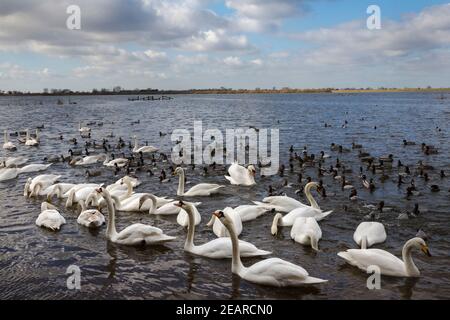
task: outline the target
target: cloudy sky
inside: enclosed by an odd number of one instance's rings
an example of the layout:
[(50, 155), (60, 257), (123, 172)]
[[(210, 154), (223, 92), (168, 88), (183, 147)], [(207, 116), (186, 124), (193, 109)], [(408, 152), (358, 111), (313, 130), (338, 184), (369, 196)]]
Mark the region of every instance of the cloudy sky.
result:
[[(0, 90), (40, 91), (44, 88), (69, 88), (77, 90), (108, 88), (119, 85), (125, 88), (141, 88), (180, 89), (217, 87), (250, 88), (292, 87), (301, 88), (326, 87), (357, 87), (450, 86), (450, 5), (447, 1), (421, 0), (229, 0), (0, 0)], [(377, 4), (381, 8), (382, 30), (367, 30), (367, 6)], [(70, 30), (66, 27), (67, 7), (75, 4), (81, 8), (81, 30)]]

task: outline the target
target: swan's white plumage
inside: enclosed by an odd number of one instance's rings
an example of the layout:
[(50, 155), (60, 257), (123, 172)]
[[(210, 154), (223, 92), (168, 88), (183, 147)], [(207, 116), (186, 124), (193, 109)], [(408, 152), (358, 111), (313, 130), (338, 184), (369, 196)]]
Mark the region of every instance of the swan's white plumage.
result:
[(225, 176), (225, 177), (232, 185), (236, 185), (251, 186), (256, 184), (254, 177), (254, 174), (255, 170), (253, 166), (248, 166), (250, 167), (246, 168), (242, 166), (237, 163), (233, 163), (229, 168), (228, 170), (229, 176)]
[(310, 245), (313, 249), (318, 250), (318, 242), (322, 236), (322, 232), (320, 227), (315, 218), (311, 217), (298, 217), (295, 221), (291, 229), (290, 235), (293, 240), (301, 244), (306, 245)]
[(385, 229), (383, 224), (378, 222), (361, 222), (358, 226), (353, 236), (354, 241), (363, 249), (365, 249), (375, 244), (384, 242), (386, 240), (387, 236)]

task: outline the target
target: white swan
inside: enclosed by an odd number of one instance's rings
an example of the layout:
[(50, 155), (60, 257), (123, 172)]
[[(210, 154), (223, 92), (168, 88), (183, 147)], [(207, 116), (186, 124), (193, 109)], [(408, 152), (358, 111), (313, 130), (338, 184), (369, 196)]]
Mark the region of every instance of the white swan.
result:
[(79, 124), (79, 132), (83, 134), (83, 133), (87, 133), (91, 132), (91, 128), (87, 127), (82, 127), (82, 125), (80, 121)]
[[(115, 202), (116, 209), (119, 211), (130, 212), (147, 212), (152, 215), (156, 209), (157, 201), (156, 197), (152, 194), (146, 193), (137, 194), (137, 196), (133, 195), (132, 197), (121, 199), (116, 196), (110, 193), (112, 197)], [(145, 208), (144, 206), (145, 203)]]
[(256, 184), (255, 180), (256, 170), (254, 166), (249, 164), (248, 168), (241, 166), (236, 162), (230, 166), (228, 170), (229, 176), (224, 175), (226, 176), (225, 177), (232, 185), (236, 185), (251, 186)]
[(154, 244), (158, 244), (174, 240), (176, 238), (164, 234), (162, 230), (152, 226), (141, 224), (134, 224), (129, 226), (120, 232), (116, 232), (115, 219), (115, 210), (111, 196), (107, 190), (103, 188), (100, 188), (96, 191), (103, 196), (106, 201), (109, 215), (106, 234), (107, 238), (112, 242), (124, 245)]
[(120, 168), (125, 166), (128, 164), (129, 160), (124, 158), (118, 158), (111, 160), (110, 159), (108, 155), (106, 155), (103, 165), (107, 167), (115, 167), (116, 165)]
[(95, 155), (91, 156), (87, 156), (75, 162), (74, 165), (78, 166), (82, 166), (91, 165), (96, 163), (101, 160), (101, 159), (107, 157), (104, 155)]
[[(167, 203), (157, 209), (153, 214), (156, 215), (178, 215), (182, 209), (179, 206), (175, 205), (179, 202), (177, 201), (172, 201), (168, 203)], [(196, 203), (191, 203), (196, 207), (202, 204), (200, 203), (202, 202), (194, 202)]]
[(52, 165), (52, 163), (44, 165), (45, 164), (33, 164), (27, 165), (21, 168), (19, 168), (19, 174), (30, 173), (31, 173), (48, 170), (47, 169)]
[(26, 138), (25, 145), (28, 146), (38, 146), (39, 144), (39, 134), (38, 129), (36, 129), (36, 136), (35, 138), (31, 138), (30, 133), (29, 135), (29, 131), (27, 128), (26, 133)]
[[(227, 229), (222, 223), (215, 215), (212, 215), (212, 219), (208, 222), (207, 226), (209, 227), (213, 226), (213, 232), (216, 236), (220, 238), (223, 237), (230, 237), (229, 233)], [(240, 215), (233, 209), (229, 207), (228, 207), (223, 210), (223, 212), (227, 214), (227, 216), (233, 223), (236, 234), (238, 236), (240, 235), (243, 229), (242, 221)]]
[(227, 227), (231, 237), (233, 251), (232, 260), (232, 272), (247, 281), (263, 285), (280, 287), (299, 286), (307, 284), (316, 284), (328, 281), (317, 278), (310, 277), (307, 271), (302, 267), (278, 258), (272, 258), (261, 261), (249, 267), (245, 267), (242, 263), (240, 257), (240, 243), (235, 231), (233, 222), (222, 212), (216, 212), (214, 213), (221, 221)]
[(339, 252), (337, 255), (346, 260), (346, 262), (366, 272), (368, 267), (374, 265), (380, 268), (381, 274), (389, 276), (406, 277), (420, 277), (420, 272), (414, 263), (411, 254), (413, 249), (419, 249), (429, 256), (431, 256), (426, 242), (420, 238), (414, 238), (407, 241), (403, 247), (402, 252), (402, 260), (388, 252), (380, 249), (350, 249), (343, 252)]
[[(270, 196), (272, 197), (267, 197), (262, 200), (266, 205), (268, 205), (277, 212), (287, 213), (297, 208), (302, 207), (306, 207), (308, 206), (304, 204), (297, 200), (287, 196)], [(308, 189), (308, 193), (306, 194), (307, 198), (310, 202), (311, 206), (312, 204), (311, 199), (315, 202)], [(262, 203), (256, 202), (253, 203), (257, 204), (261, 204)], [(306, 192), (306, 187), (305, 189), (305, 194)]]
[(278, 226), (292, 226), (298, 217), (312, 217), (319, 221), (323, 219), (327, 216), (333, 212), (331, 211), (323, 212), (319, 207), (317, 203), (312, 196), (310, 190), (313, 187), (318, 187), (318, 184), (314, 182), (309, 182), (305, 187), (305, 193), (307, 197), (311, 204), (311, 206), (305, 206), (297, 208), (289, 212), (287, 215), (283, 216), (279, 213), (275, 215), (271, 229), (271, 232), (274, 236), (278, 231)]
[(115, 182), (116, 185), (122, 185), (124, 179), (127, 179), (132, 183), (133, 187), (134, 188), (139, 187), (137, 186), (141, 185), (141, 181), (140, 181), (136, 178), (128, 176), (126, 176), (120, 179)]
[(26, 196), (35, 189), (37, 183), (41, 183), (42, 184), (41, 189), (43, 190), (47, 188), (52, 185), (61, 178), (61, 175), (47, 174), (43, 174), (37, 176), (33, 178), (28, 179), (24, 189), (24, 196)]
[(73, 188), (69, 191), (69, 194), (66, 203), (66, 208), (68, 208), (72, 207), (74, 203), (78, 203), (81, 200), (86, 200), (88, 196), (96, 190), (96, 187), (85, 187), (78, 190), (77, 190)]
[(4, 130), (4, 140), (3, 149), (10, 151), (16, 151), (17, 149), (17, 148), (12, 142), (8, 141), (8, 137), (7, 130)]
[(133, 152), (136, 153), (141, 153), (139, 152), (146, 153), (153, 153), (159, 150), (159, 149), (153, 146), (148, 146), (138, 147), (137, 141), (137, 137), (135, 135), (134, 137), (134, 145)]
[(96, 189), (103, 186), (103, 184), (87, 183), (83, 184), (77, 184), (67, 191), (62, 195), (62, 198), (68, 198), (72, 190), (76, 190), (74, 191), (76, 192), (84, 188), (91, 187)]
[(105, 224), (105, 218), (103, 214), (99, 211), (94, 209), (86, 209), (85, 201), (81, 200), (77, 203), (81, 206), (81, 212), (77, 219), (77, 223), (86, 227), (91, 228), (98, 228)]
[(261, 204), (253, 205), (241, 205), (235, 208), (234, 209), (235, 212), (239, 214), (240, 217), (242, 222), (245, 222), (257, 219), (259, 217), (269, 211), (271, 211), (270, 207), (265, 206), (265, 204), (259, 203)]
[(0, 162), (0, 167), (10, 168), (11, 167), (18, 167), (24, 164), (28, 161), (28, 159), (24, 157), (10, 157), (6, 159), (2, 159), (1, 164)]
[(179, 176), (179, 183), (177, 193), (178, 196), (210, 196), (220, 191), (218, 190), (224, 186), (216, 184), (201, 183), (196, 185), (191, 188), (186, 192), (184, 192), (185, 184), (185, 173), (183, 168), (179, 167), (175, 170), (174, 174)]
[(11, 180), (16, 178), (17, 177), (19, 173), (19, 169), (15, 168), (7, 168), (3, 169), (0, 169), (0, 182), (5, 181)]
[[(198, 255), (214, 259), (220, 259), (231, 258), (233, 253), (232, 248), (232, 243), (230, 238), (217, 238), (202, 245), (196, 246), (194, 243), (195, 226), (194, 219), (194, 212), (192, 204), (181, 201), (176, 206), (178, 206), (186, 211), (189, 217), (188, 232), (184, 247), (185, 251)], [(241, 247), (240, 256), (245, 257), (252, 257), (272, 254), (270, 252), (258, 249), (257, 247), (250, 243), (240, 240), (239, 243)]]
[(44, 191), (47, 195), (47, 201), (50, 202), (53, 196), (56, 194), (58, 199), (59, 199), (63, 198), (65, 193), (69, 191), (71, 189), (75, 187), (75, 184), (67, 183), (58, 183), (50, 186), (46, 189)]
[(322, 231), (315, 218), (309, 217), (298, 217), (295, 221), (292, 227), (290, 235), (294, 241), (304, 245), (310, 245), (314, 250), (319, 251), (318, 245), (318, 241), (322, 238)]
[[(185, 210), (180, 207), (180, 211), (177, 216), (177, 223), (184, 228), (189, 226), (189, 218), (188, 214)], [(191, 205), (191, 209), (194, 215), (194, 225), (199, 225), (201, 221), (201, 216), (199, 212), (194, 203), (188, 203)]]
[(384, 242), (386, 240), (387, 236), (384, 225), (378, 222), (361, 222), (358, 226), (353, 236), (354, 241), (362, 248), (360, 249), (365, 249), (375, 244)]
[(41, 204), (41, 212), (35, 222), (37, 226), (47, 228), (54, 231), (60, 229), (61, 225), (65, 224), (66, 222), (65, 218), (58, 212), (56, 207), (46, 202)]

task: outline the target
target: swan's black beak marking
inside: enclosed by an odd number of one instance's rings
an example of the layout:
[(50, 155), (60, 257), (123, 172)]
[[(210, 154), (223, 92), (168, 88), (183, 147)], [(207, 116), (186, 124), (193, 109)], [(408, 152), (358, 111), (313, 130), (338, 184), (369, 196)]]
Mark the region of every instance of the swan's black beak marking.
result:
[(215, 216), (220, 219), (221, 218), (225, 217), (223, 211), (216, 211), (212, 214)]
[(421, 246), (421, 251), (425, 253), (426, 255), (430, 257), (432, 256), (429, 250), (428, 246)]
[(182, 208), (182, 207), (184, 204), (184, 203), (181, 199), (179, 202), (174, 204), (176, 206)]

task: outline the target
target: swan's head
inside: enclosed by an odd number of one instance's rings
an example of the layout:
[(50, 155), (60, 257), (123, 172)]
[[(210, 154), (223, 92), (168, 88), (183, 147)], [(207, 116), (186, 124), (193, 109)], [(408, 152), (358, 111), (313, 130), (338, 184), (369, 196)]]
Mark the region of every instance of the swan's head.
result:
[(425, 254), (430, 257), (431, 257), (431, 254), (427, 245), (424, 239), (418, 237), (411, 239), (412, 245), (413, 247), (419, 249)]
[(247, 168), (251, 175), (256, 176), (256, 170), (254, 166), (253, 165), (249, 165), (248, 168)]
[(306, 184), (305, 189), (305, 190), (309, 189), (309, 190), (314, 187), (315, 189), (316, 187), (316, 190), (320, 188), (320, 185), (316, 182), (310, 182)]
[(183, 173), (183, 169), (180, 167), (178, 167), (174, 170), (173, 175), (179, 175)]
[(230, 220), (228, 218), (225, 212), (220, 210), (218, 210), (214, 212), (213, 215), (214, 216), (220, 220), (225, 226), (229, 225)]

